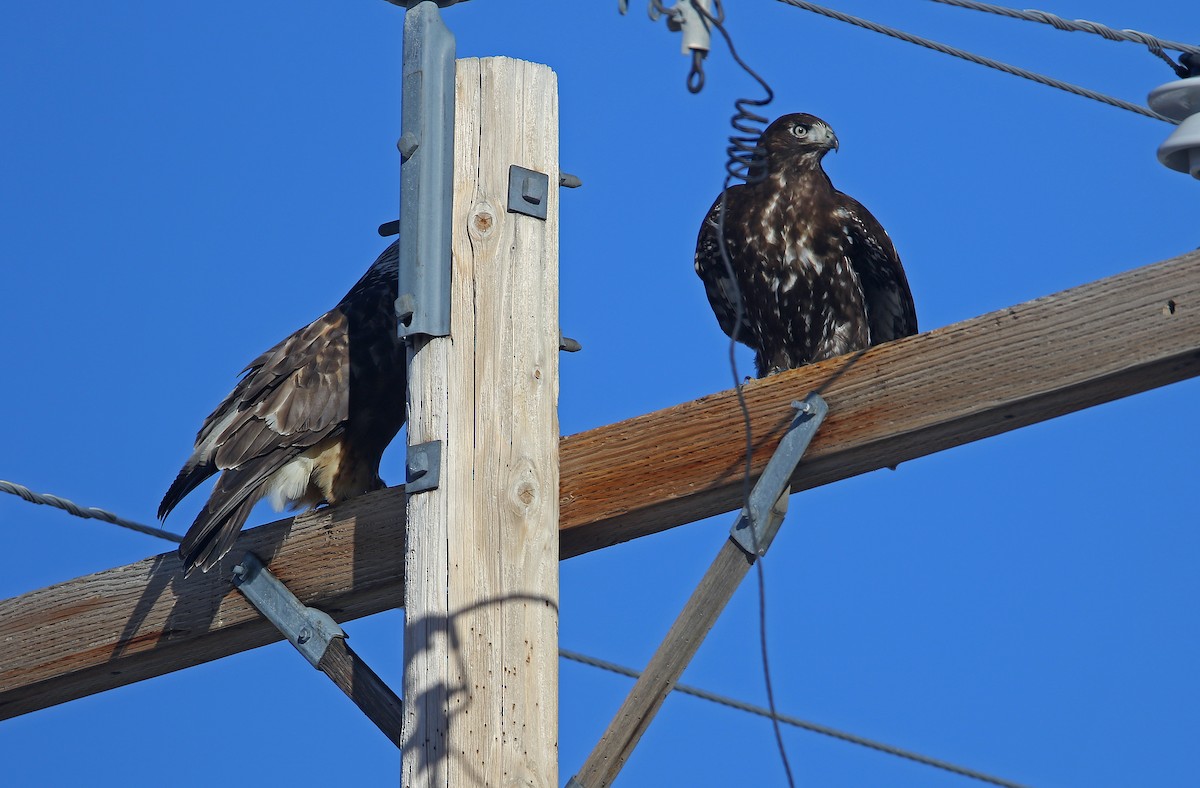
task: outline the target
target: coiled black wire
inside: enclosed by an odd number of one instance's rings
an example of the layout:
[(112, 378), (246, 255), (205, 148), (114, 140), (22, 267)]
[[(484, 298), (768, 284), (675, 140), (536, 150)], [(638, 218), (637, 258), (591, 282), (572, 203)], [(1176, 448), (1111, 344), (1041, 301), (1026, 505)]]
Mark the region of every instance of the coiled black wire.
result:
[(720, 33), (737, 65), (760, 85), (765, 95), (761, 98), (751, 98), (745, 97), (735, 100), (735, 112), (730, 122), (735, 133), (730, 136), (727, 151), (726, 173), (733, 179), (754, 183), (766, 176), (765, 168), (761, 166), (761, 153), (758, 147), (759, 139), (770, 119), (755, 111), (773, 102), (774, 94), (769, 84), (740, 57), (724, 24), (725, 16), (721, 0), (713, 0), (713, 12), (706, 10), (695, 0), (690, 0), (692, 7)]
[[(726, 275), (733, 287), (735, 303), (735, 318), (729, 346), (729, 362), (737, 398), (743, 419), (745, 439), (745, 466), (743, 476), (743, 504), (745, 512), (750, 512), (753, 442), (751, 420), (736, 362), (736, 346), (739, 339), (745, 309), (740, 288), (728, 253), (725, 230), (728, 192), (735, 179), (754, 184), (766, 177), (765, 155), (758, 142), (770, 119), (755, 111), (772, 103), (775, 94), (767, 82), (741, 59), (724, 24), (724, 13), (721, 0), (713, 0), (714, 13), (708, 11), (695, 0), (689, 0), (695, 10), (721, 34), (734, 61), (761, 86), (765, 95), (761, 98), (740, 98), (735, 101), (735, 113), (730, 122), (734, 132), (728, 139), (726, 173), (719, 203), (717, 225), (718, 245)], [(765, 686), (774, 734), (788, 785), (794, 788), (795, 781), (785, 746), (774, 695), (768, 650), (765, 578), (764, 562), (760, 557), (755, 563), (758, 581), (760, 647)]]

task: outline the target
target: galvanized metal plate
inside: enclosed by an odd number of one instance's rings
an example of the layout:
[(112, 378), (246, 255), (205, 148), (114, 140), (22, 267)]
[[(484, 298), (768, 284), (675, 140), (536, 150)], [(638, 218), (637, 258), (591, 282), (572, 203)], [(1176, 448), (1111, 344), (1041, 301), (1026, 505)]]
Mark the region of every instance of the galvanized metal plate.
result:
[(509, 172), (508, 211), (526, 215), (543, 220), (547, 219), (547, 204), (549, 196), (549, 178), (548, 174), (511, 164)]
[(750, 494), (748, 509), (744, 507), (731, 531), (731, 538), (750, 555), (760, 556), (765, 554), (782, 522), (786, 501), (781, 512), (773, 508), (788, 484), (791, 476), (828, 411), (828, 405), (819, 394), (812, 393), (802, 402), (791, 403), (797, 412), (789, 428)]

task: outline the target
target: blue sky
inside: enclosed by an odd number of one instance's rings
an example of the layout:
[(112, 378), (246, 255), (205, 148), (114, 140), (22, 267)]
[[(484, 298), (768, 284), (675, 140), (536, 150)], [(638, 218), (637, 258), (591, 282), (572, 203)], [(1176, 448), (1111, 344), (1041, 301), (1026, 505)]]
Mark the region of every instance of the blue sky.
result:
[[(202, 420), (256, 354), (334, 304), (385, 244), (374, 228), (397, 213), (400, 10), (380, 0), (99, 4), (67, 0), (0, 7), (0, 247), (6, 344), (0, 477), (149, 522)], [(780, 710), (1031, 785), (1190, 785), (1200, 724), (1200, 629), (1192, 612), (1200, 538), (1193, 491), (1198, 464), (1197, 382), (1190, 381), (799, 495), (766, 562), (771, 651)], [(1171, 127), (764, 0), (726, 3), (738, 50), (777, 91), (769, 114), (812, 111), (836, 129), (842, 150), (825, 163), (836, 185), (866, 204), (890, 232), (909, 273), (923, 330), (934, 328), (1196, 249), (1200, 183), (1159, 166), (1153, 153)], [(699, 222), (719, 188), (733, 99), (758, 92), (718, 44), (702, 95), (687, 94), (677, 37), (645, 18), (640, 0), (621, 18), (614, 0), (471, 0), (445, 12), (461, 57), (504, 55), (550, 64), (560, 78), (562, 166), (586, 185), (561, 197), (562, 324), (586, 349), (562, 360), (560, 415), (564, 434), (599, 426), (727, 388), (726, 346), (690, 262)], [(260, 772), (265, 784), (391, 784), (399, 778), (398, 752), (324, 679), (286, 645), (276, 645), (0, 723), (0, 755), (9, 785), (207, 785), (229, 773)], [(620, 663), (643, 666), (720, 545), (731, 519), (726, 515), (563, 563), (561, 645)], [(833, 6), (1135, 101), (1174, 76), (1142, 48), (912, 0), (830, 0)], [(627, 766), (619, 785), (783, 785), (783, 776), (768, 722), (695, 699), (672, 696)], [(4, 497), (0, 502), (0, 598), (163, 552), (169, 544)], [(800, 785), (960, 786), (969, 781), (798, 730), (784, 736)], [(748, 581), (701, 649), (683, 681), (761, 704), (756, 591)], [(630, 686), (629, 680), (567, 662), (561, 666), (561, 780), (576, 771)], [(1200, 12), (1192, 2), (1042, 1), (1041, 9), (1200, 43)], [(400, 686), (402, 613), (396, 611), (347, 625), (354, 647), (395, 687)], [(197, 495), (167, 525), (182, 532), (201, 503)], [(385, 456), (384, 478), (401, 480), (402, 451)]]

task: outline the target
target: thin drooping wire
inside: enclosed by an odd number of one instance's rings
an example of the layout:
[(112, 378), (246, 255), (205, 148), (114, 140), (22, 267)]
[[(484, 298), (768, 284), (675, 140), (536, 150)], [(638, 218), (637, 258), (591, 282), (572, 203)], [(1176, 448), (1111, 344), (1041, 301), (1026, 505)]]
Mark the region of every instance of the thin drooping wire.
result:
[[(728, 192), (735, 178), (752, 184), (766, 176), (766, 169), (760, 165), (759, 138), (769, 119), (754, 110), (772, 103), (774, 96), (771, 86), (738, 55), (731, 36), (724, 25), (724, 11), (720, 0), (714, 0), (714, 15), (694, 0), (690, 0), (693, 6), (722, 36), (734, 61), (762, 87), (765, 98), (740, 98), (735, 101), (736, 114), (730, 120), (735, 133), (730, 136), (727, 150), (726, 173), (720, 199), (717, 224), (718, 245), (726, 275), (732, 285), (735, 304), (735, 317), (729, 345), (728, 357), (736, 395), (742, 413), (745, 438), (745, 465), (743, 477), (743, 504), (745, 512), (750, 512), (750, 502), (753, 446), (752, 425), (736, 360), (736, 349), (742, 326), (745, 307), (726, 244), (725, 224)], [(789, 787), (794, 788), (795, 782), (776, 709), (768, 647), (764, 560), (760, 557), (755, 561), (758, 583), (760, 648), (766, 692), (777, 746)]]
[(971, 10), (981, 11), (1007, 17), (1051, 25), (1059, 30), (1073, 32), (1086, 32), (1099, 35), (1109, 40), (1139, 43), (1147, 47), (1150, 52), (1163, 60), (1182, 78), (1188, 76), (1188, 70), (1173, 60), (1163, 49), (1170, 49), (1200, 56), (1200, 47), (1162, 39), (1142, 32), (1128, 29), (1118, 30), (1099, 23), (1079, 19), (1069, 20), (1051, 13), (1032, 9), (1020, 10), (975, 0), (932, 0), (935, 2)]
[[(966, 777), (1006, 788), (1025, 788), (1022, 784), (1016, 783), (937, 759), (798, 718), (735, 699), (683, 684), (677, 683), (672, 690), (742, 711), (775, 720), (774, 721), (922, 764)], [(559, 648), (559, 654), (562, 658), (636, 679), (641, 674), (630, 668), (565, 649)]]
[(54, 495), (35, 493), (25, 486), (0, 479), (0, 491), (18, 496), (31, 503), (59, 508), (75, 516), (87, 519), (96, 519), (149, 535), (179, 543), (183, 537), (165, 530), (161, 527), (153, 527), (125, 519), (105, 510), (93, 507), (82, 507), (71, 501)]
[(869, 30), (994, 69), (1118, 108), (1158, 120), (1174, 124), (1179, 122), (1142, 106), (993, 59), (982, 56), (893, 28), (834, 10), (803, 0), (776, 0), (779, 2)]

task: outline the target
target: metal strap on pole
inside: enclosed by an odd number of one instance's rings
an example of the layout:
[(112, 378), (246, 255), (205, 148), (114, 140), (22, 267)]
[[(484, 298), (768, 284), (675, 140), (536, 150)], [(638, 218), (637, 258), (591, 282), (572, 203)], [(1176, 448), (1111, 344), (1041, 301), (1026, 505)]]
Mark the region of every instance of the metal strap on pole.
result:
[(437, 4), (433, 0), (426, 0), (411, 6), (405, 15), (402, 76), (401, 135), (397, 145), (402, 157), (399, 233), (399, 290), (396, 304), (400, 337), (450, 335), (451, 214), (453, 195), (453, 163), (455, 88), (455, 39), (443, 22)]
[(568, 788), (601, 788), (612, 783), (726, 605), (757, 558), (765, 554), (778, 530), (786, 510), (788, 482), (828, 410), (827, 404), (818, 394), (812, 393), (802, 402), (794, 402), (797, 413), (759, 480), (717, 556), (582, 768), (568, 783)]

